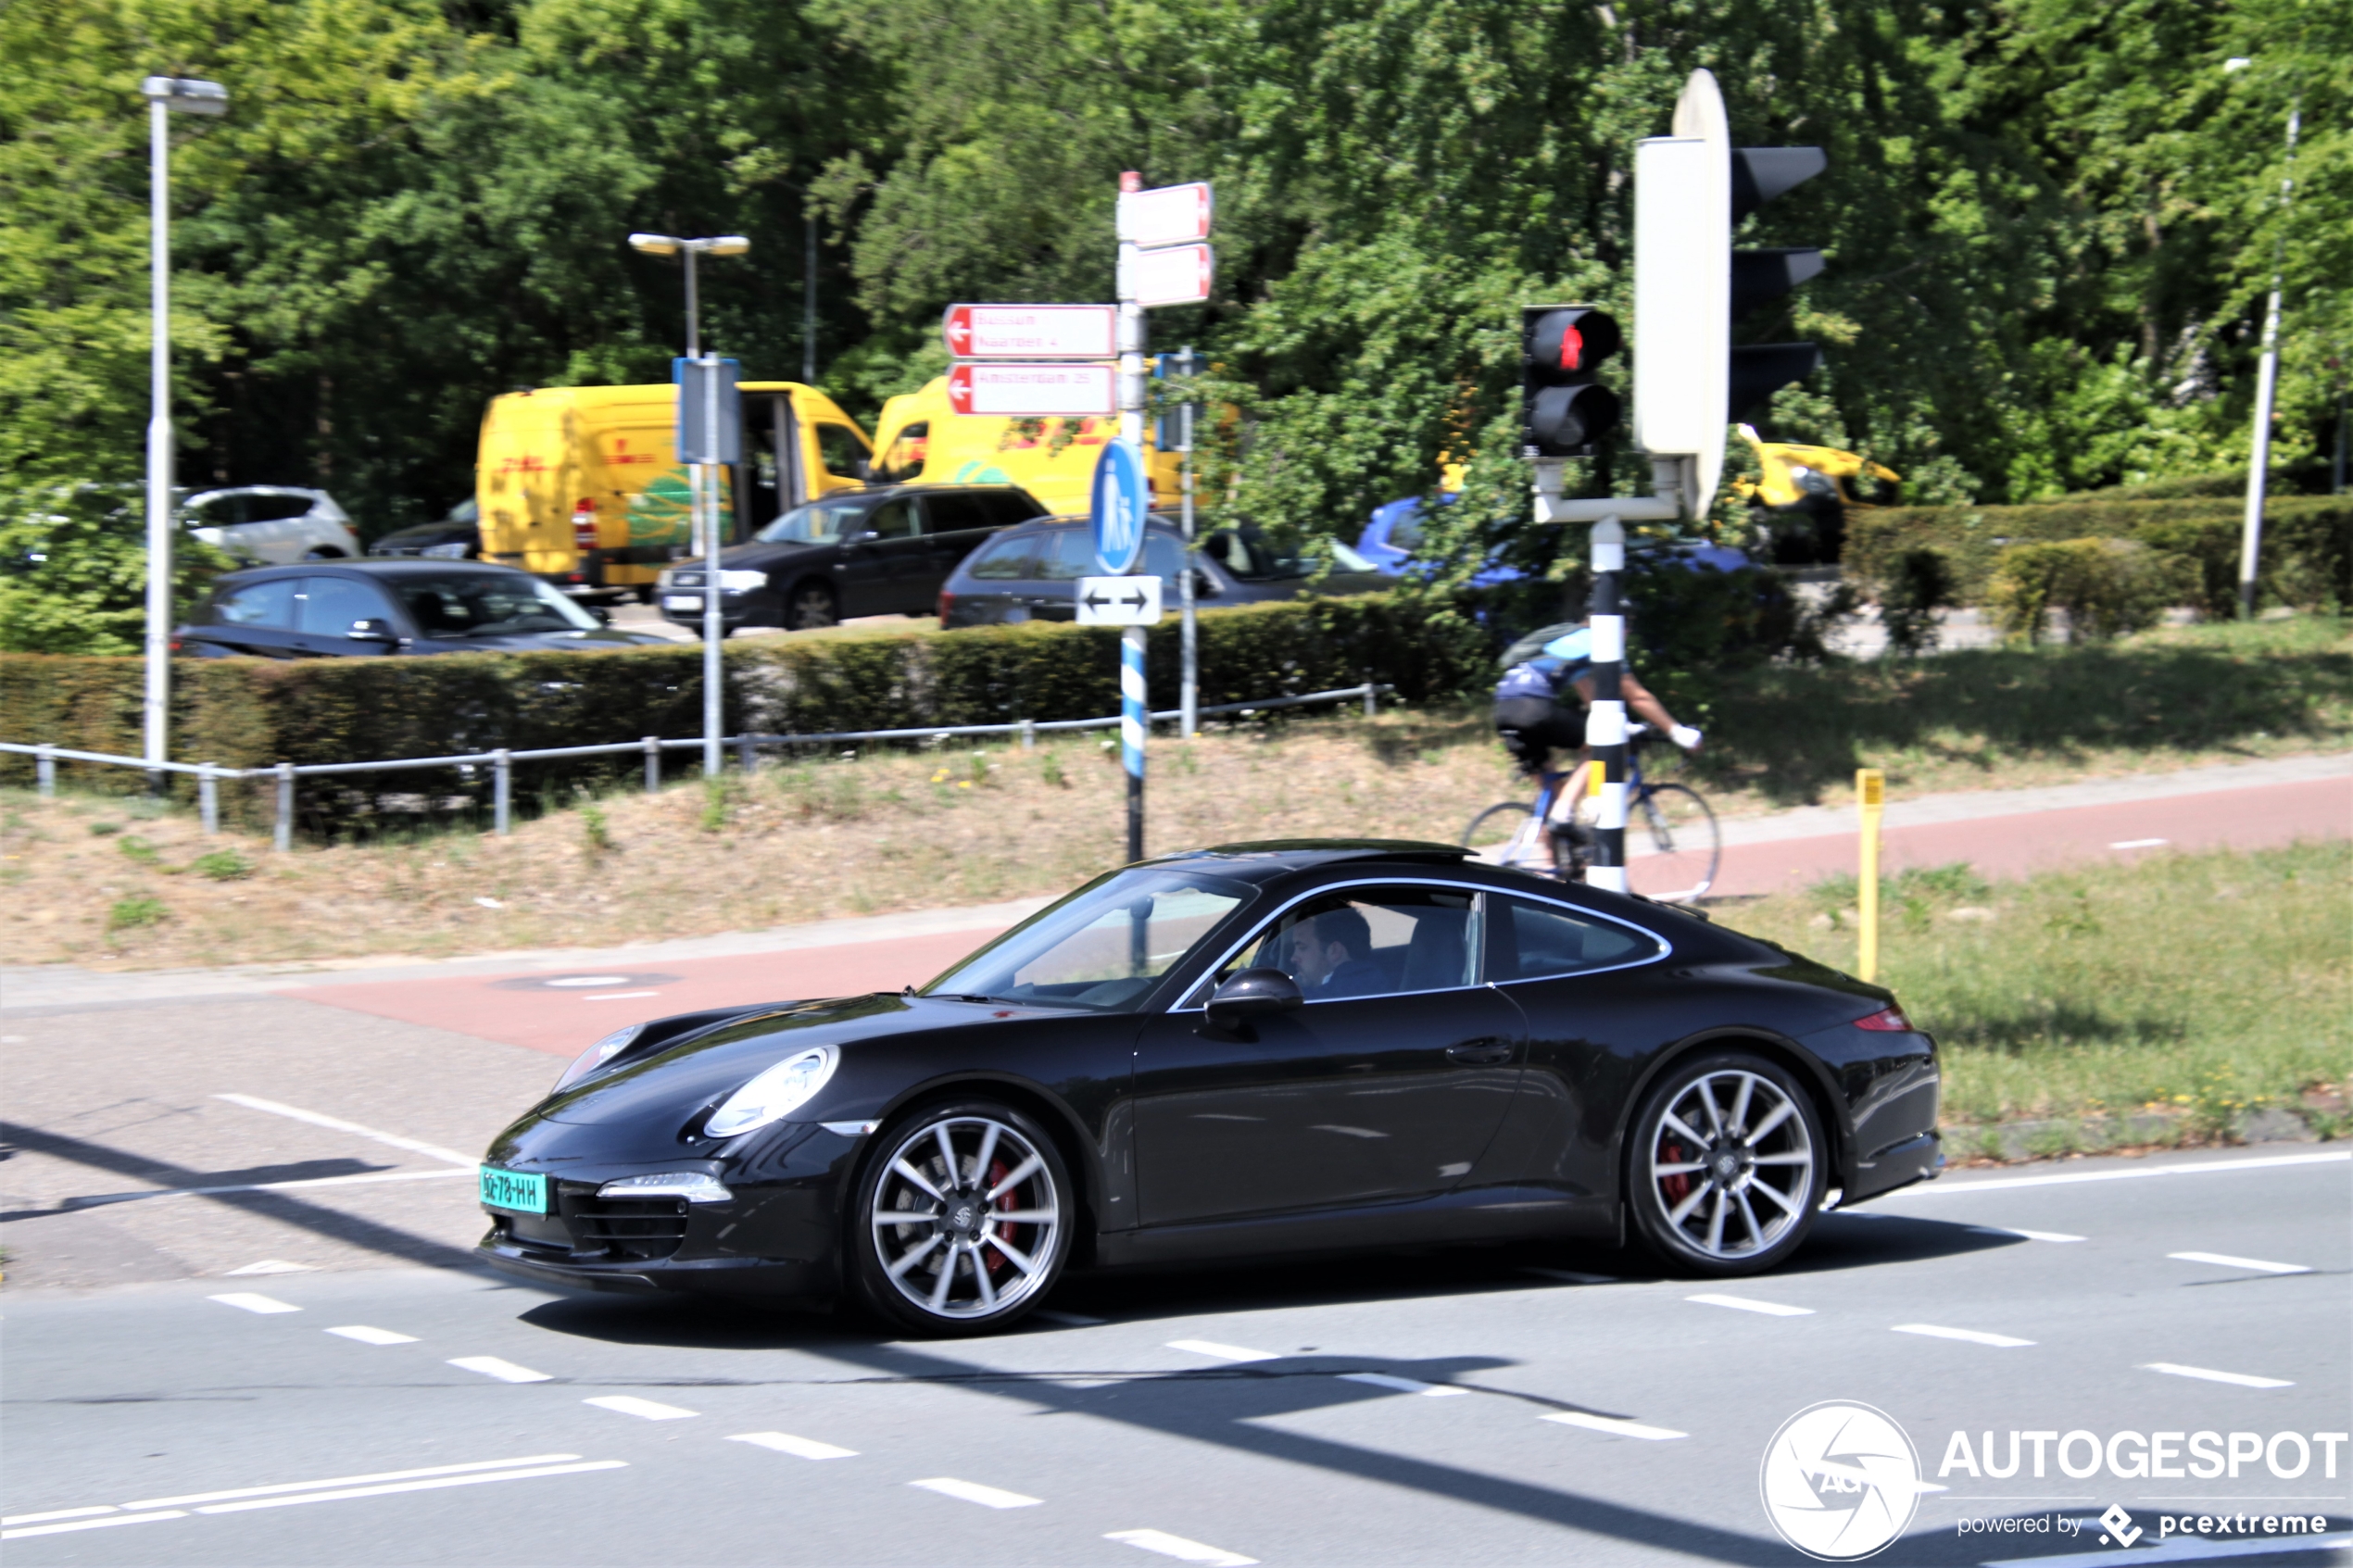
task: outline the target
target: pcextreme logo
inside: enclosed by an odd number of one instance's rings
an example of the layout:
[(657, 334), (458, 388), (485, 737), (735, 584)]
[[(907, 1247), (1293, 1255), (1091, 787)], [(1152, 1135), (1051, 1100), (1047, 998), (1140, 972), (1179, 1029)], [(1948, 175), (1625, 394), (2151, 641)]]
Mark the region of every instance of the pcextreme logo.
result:
[(1788, 1544), (1810, 1557), (1826, 1562), (1852, 1562), (1879, 1552), (1909, 1527), (1922, 1493), (1946, 1489), (1921, 1480), (1919, 1457), (1906, 1432), (1890, 1417), (1871, 1405), (1829, 1400), (1806, 1408), (1783, 1424), (1768, 1443), (1760, 1471), (1760, 1494), (1768, 1521)]

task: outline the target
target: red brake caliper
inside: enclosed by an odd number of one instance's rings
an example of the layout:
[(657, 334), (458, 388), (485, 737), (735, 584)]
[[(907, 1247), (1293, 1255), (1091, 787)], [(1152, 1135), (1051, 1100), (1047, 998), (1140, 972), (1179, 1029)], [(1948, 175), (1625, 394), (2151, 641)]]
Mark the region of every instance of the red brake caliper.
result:
[[(992, 1278), (1012, 1265), (1001, 1250), (992, 1248), (985, 1253)], [(1001, 1160), (992, 1160), (987, 1179), (988, 1186), (992, 1189), (1009, 1174), (1009, 1169)], [(1010, 1211), (1016, 1207), (1017, 1194), (1009, 1190), (996, 1203), (995, 1207), (1001, 1211)], [(1011, 1244), (1019, 1246), (1013, 1233), (1017, 1228), (1000, 1224), (997, 1231)]]
[[(1661, 1178), (1659, 1185), (1670, 1205), (1679, 1205), (1688, 1195), (1690, 1188), (1690, 1173), (1679, 1172)], [(1659, 1147), (1659, 1162), (1667, 1164), (1686, 1163), (1687, 1159), (1679, 1142), (1670, 1135), (1662, 1138)]]

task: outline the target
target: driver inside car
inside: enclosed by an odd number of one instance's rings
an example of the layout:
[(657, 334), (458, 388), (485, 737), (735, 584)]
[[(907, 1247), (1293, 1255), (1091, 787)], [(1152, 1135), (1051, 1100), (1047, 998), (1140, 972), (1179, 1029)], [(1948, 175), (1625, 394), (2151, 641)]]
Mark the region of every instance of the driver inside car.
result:
[(1287, 967), (1308, 999), (1353, 997), (1378, 994), (1387, 988), (1385, 971), (1371, 958), (1372, 945), (1370, 928), (1364, 915), (1351, 907), (1326, 910), (1293, 926), (1287, 935)]

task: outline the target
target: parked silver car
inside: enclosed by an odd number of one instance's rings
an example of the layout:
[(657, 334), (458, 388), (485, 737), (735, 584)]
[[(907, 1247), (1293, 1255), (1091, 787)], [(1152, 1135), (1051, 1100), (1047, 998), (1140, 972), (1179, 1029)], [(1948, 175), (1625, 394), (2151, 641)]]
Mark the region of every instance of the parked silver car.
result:
[(191, 534), (240, 559), (267, 564), (360, 557), (363, 548), (346, 514), (325, 491), (277, 485), (248, 485), (191, 493), (180, 503), (182, 524)]

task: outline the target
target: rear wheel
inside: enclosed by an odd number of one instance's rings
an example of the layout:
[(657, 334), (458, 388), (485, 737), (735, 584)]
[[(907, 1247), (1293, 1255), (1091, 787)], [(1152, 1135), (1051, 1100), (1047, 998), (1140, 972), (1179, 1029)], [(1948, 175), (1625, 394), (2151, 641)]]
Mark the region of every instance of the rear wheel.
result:
[(1068, 1173), (1051, 1137), (1026, 1114), (995, 1101), (976, 1100), (929, 1107), (878, 1136), (851, 1212), (850, 1271), (859, 1294), (872, 1311), (899, 1327), (929, 1334), (956, 1335), (993, 1331), (1028, 1312), (1059, 1278), (1078, 1210)]
[(1646, 789), (1629, 816), (1627, 870), (1630, 891), (1661, 902), (1691, 902), (1704, 896), (1715, 882), (1720, 864), (1721, 836), (1716, 817), (1703, 797), (1684, 785), (1669, 783)]
[(1530, 818), (1535, 808), (1529, 803), (1506, 802), (1491, 806), (1473, 817), (1459, 840), (1465, 847), (1491, 852), (1494, 857), (1493, 863), (1542, 875), (1555, 875), (1558, 870), (1550, 843), (1543, 833), (1531, 830)]
[(1690, 1273), (1728, 1277), (1766, 1271), (1787, 1260), (1808, 1233), (1825, 1185), (1828, 1146), (1811, 1099), (1786, 1070), (1762, 1057), (1741, 1053), (1708, 1053), (1674, 1065), (1644, 1098), (1634, 1121), (1628, 1154), (1627, 1196), (1643, 1244), (1672, 1266)]
[(791, 631), (813, 630), (837, 625), (839, 621), (838, 604), (833, 590), (824, 583), (807, 582), (794, 586), (787, 598), (785, 612), (785, 626)]

